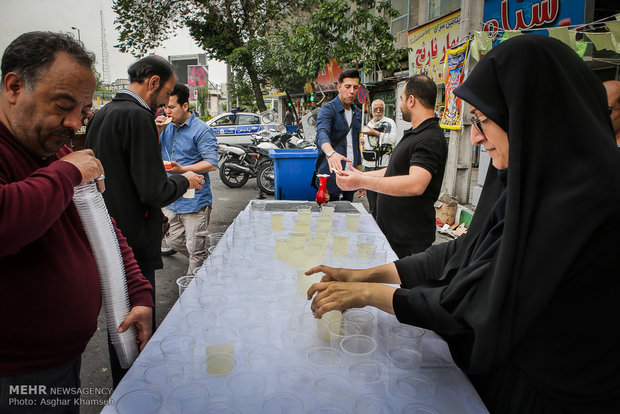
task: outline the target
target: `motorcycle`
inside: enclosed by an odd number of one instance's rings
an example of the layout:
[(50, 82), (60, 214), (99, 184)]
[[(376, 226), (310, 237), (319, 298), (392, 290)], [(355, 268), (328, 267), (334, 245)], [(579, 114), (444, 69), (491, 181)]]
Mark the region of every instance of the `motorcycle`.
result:
[(246, 184), (250, 178), (257, 177), (257, 184), (262, 191), (270, 195), (275, 194), (273, 182), (273, 174), (265, 164), (270, 164), (273, 170), (273, 165), (269, 156), (269, 150), (279, 147), (268, 139), (258, 136), (252, 136), (253, 144), (249, 146), (219, 144), (218, 149), (220, 161), (219, 172), (220, 178), (224, 184), (232, 188), (239, 188)]

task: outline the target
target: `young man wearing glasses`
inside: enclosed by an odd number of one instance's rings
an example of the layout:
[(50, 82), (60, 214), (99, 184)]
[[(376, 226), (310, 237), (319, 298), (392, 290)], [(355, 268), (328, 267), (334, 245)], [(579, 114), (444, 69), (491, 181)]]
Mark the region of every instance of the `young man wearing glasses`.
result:
[(363, 173), (358, 171), (344, 171), (342, 176), (336, 178), (338, 186), (344, 190), (365, 189), (377, 192), (377, 223), (385, 235), (394, 251), (401, 258), (427, 249), (435, 239), (435, 212), (433, 204), (439, 196), (447, 158), (448, 148), (444, 135), (438, 124), (439, 119), (435, 117), (434, 112), (437, 90), (435, 83), (427, 75), (416, 75), (407, 80), (401, 96), (401, 108), (403, 120), (411, 123), (412, 128), (405, 131), (403, 137), (391, 155), (387, 168)]

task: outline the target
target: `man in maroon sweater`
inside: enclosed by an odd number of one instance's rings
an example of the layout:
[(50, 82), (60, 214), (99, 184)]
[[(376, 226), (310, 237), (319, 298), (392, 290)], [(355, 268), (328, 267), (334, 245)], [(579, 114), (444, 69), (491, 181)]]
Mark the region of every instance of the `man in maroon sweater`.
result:
[[(72, 198), (75, 186), (103, 176), (103, 167), (90, 150), (73, 152), (64, 145), (80, 127), (83, 119), (90, 108), (96, 83), (92, 70), (94, 56), (70, 36), (45, 32), (31, 32), (20, 36), (9, 45), (2, 57), (0, 99), (0, 313), (2, 320), (0, 335), (0, 413), (20, 412), (79, 412), (76, 396), (51, 395), (56, 387), (75, 393), (79, 386), (80, 356), (97, 327), (97, 319), (101, 304), (101, 295), (94, 257)], [(135, 324), (141, 349), (151, 336), (152, 301), (150, 284), (143, 277), (123, 236), (116, 230), (123, 259), (132, 310), (119, 328), (122, 332)], [(59, 397), (66, 401), (55, 407), (45, 406), (41, 399), (53, 400)], [(99, 189), (103, 192), (103, 180), (99, 180)]]

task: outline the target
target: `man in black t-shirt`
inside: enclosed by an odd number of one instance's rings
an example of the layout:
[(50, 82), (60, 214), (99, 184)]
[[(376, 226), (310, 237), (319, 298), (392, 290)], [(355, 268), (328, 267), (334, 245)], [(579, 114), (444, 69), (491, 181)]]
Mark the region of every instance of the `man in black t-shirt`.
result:
[(438, 198), (442, 183), (448, 150), (444, 135), (438, 124), (439, 119), (434, 116), (434, 109), (436, 97), (436, 84), (426, 75), (416, 75), (407, 80), (401, 96), (401, 108), (403, 119), (411, 123), (412, 128), (405, 131), (402, 139), (393, 151), (387, 168), (363, 173), (352, 170), (343, 172), (343, 176), (337, 177), (337, 186), (344, 190), (366, 189), (377, 192), (377, 223), (387, 238), (392, 248), (399, 258), (423, 251), (431, 245), (435, 239), (435, 212), (433, 204)]

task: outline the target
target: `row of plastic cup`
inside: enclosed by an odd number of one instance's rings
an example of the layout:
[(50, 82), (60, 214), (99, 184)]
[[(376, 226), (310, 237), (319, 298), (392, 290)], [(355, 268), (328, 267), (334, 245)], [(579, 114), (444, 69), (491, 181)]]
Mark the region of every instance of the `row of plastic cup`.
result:
[(117, 328), (129, 313), (130, 308), (123, 262), (117, 238), (105, 205), (103, 198), (97, 189), (95, 182), (81, 184), (75, 188), (73, 200), (82, 222), (92, 250), (99, 275), (104, 311), (111, 342), (115, 348), (122, 368), (129, 368), (138, 355), (136, 333), (133, 327), (122, 333), (117, 332)]

